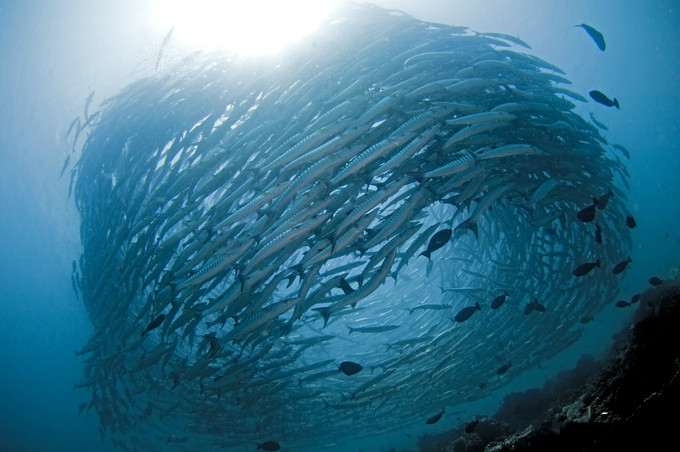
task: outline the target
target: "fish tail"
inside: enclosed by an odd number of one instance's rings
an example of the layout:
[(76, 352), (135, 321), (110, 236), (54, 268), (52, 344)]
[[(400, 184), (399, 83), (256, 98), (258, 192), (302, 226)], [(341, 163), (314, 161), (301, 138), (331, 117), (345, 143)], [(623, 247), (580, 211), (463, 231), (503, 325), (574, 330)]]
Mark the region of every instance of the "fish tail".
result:
[(429, 260), (431, 257), (431, 252), (428, 250), (426, 250), (419, 255), (421, 256), (425, 256)]
[(345, 327), (347, 327), (349, 331), (348, 336), (351, 335), (354, 330), (352, 327), (348, 326)]
[(618, 109), (620, 109), (620, 105), (616, 97), (615, 99), (614, 97), (613, 101), (613, 105)]

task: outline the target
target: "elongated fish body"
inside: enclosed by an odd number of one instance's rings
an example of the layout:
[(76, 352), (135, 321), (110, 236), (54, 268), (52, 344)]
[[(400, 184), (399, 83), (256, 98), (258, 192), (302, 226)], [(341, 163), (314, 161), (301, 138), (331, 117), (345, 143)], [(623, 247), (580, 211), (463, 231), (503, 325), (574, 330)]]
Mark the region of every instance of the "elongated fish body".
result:
[(593, 40), (601, 51), (603, 51), (606, 49), (606, 45), (603, 34), (591, 26), (584, 23), (574, 26), (576, 27), (580, 27), (584, 29)]
[(353, 327), (347, 326), (349, 331), (348, 335), (350, 335), (354, 332), (372, 334), (385, 332), (393, 330), (400, 327), (400, 325), (380, 325), (382, 326), (362, 327)]

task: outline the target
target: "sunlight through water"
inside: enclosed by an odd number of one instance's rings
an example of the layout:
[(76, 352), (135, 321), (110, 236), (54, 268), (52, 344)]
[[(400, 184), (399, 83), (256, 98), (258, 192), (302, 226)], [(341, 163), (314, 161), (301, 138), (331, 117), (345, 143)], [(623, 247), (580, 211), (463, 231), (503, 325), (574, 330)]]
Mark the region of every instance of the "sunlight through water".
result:
[(219, 47), (242, 54), (273, 53), (302, 38), (314, 30), (322, 19), (334, 8), (337, 0), (291, 0), (287, 1), (271, 0), (229, 0), (225, 1), (213, 0), (172, 0), (157, 2), (155, 16), (157, 25), (162, 29), (167, 30), (174, 26), (173, 36), (182, 44), (194, 47)]

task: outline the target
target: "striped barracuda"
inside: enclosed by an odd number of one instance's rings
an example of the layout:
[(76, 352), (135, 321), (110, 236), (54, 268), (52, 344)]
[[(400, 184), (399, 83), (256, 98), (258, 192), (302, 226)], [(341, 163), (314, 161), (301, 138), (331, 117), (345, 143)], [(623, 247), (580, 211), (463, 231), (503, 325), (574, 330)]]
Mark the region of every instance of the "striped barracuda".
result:
[[(578, 338), (583, 316), (597, 317), (619, 289), (610, 269), (624, 261), (632, 249), (626, 193), (629, 175), (623, 161), (631, 153), (613, 135), (582, 116), (573, 104), (585, 94), (564, 89), (568, 77), (552, 64), (514, 48), (527, 44), (513, 36), (430, 23), (372, 5), (343, 3), (308, 37), (274, 56), (234, 55), (218, 50), (194, 54), (150, 77), (138, 79), (103, 104), (104, 109), (72, 123), (80, 139), (73, 155), (55, 170), (71, 171), (73, 199), (80, 215), (81, 256), (69, 270), (94, 328), (91, 339), (79, 353), (84, 365), (82, 389), (92, 394), (87, 408), (96, 412), (104, 440), (119, 450), (163, 450), (181, 440), (187, 449), (274, 447), (275, 440), (288, 450), (319, 450), (351, 431), (357, 438), (398, 430), (419, 429), (435, 412), (493, 394), (513, 378), (554, 356)], [(609, 271), (597, 269), (574, 281), (574, 263), (598, 262)], [(535, 298), (547, 312), (522, 316), (522, 309)], [(512, 363), (511, 371), (497, 373), (500, 363)], [(344, 448), (366, 449), (360, 439)]]

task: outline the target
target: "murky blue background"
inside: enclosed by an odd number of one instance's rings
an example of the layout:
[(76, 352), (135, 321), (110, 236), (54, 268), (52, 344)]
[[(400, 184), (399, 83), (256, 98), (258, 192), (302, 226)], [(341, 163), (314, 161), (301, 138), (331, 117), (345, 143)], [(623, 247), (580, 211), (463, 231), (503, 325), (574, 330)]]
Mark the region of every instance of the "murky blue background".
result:
[[(70, 286), (71, 261), (80, 255), (78, 220), (72, 200), (67, 200), (69, 171), (59, 180), (59, 170), (72, 145), (63, 138), (72, 119), (81, 114), (87, 94), (96, 89), (95, 105), (141, 75), (151, 73), (159, 47), (167, 31), (154, 28), (152, 2), (65, 1), (0, 1), (0, 450), (20, 451), (102, 450), (96, 416), (77, 416), (78, 404), (88, 400), (88, 393), (73, 389), (82, 376), (82, 366), (73, 353), (86, 342), (92, 332), (83, 307)], [(579, 114), (593, 113), (610, 128), (604, 137), (629, 148), (634, 158), (627, 165), (631, 175), (630, 209), (639, 224), (634, 233), (633, 265), (621, 285), (622, 299), (646, 287), (649, 276), (677, 276), (680, 259), (680, 129), (680, 2), (668, 0), (639, 1), (631, 0), (526, 1), (496, 0), (456, 1), (448, 0), (376, 1), (383, 7), (400, 9), (420, 19), (519, 36), (533, 47), (533, 53), (561, 67), (575, 84), (568, 88), (585, 95), (594, 88), (619, 98), (621, 110), (608, 109), (593, 102), (579, 107)], [(587, 333), (577, 347), (509, 385), (505, 392), (534, 384), (563, 367), (572, 366), (582, 351), (598, 352), (607, 348), (611, 334), (631, 313), (611, 307), (587, 327)], [(572, 27), (583, 22), (596, 26), (606, 37), (607, 50), (601, 53), (582, 29)], [(443, 419), (435, 431), (445, 431), (456, 423), (455, 415)], [(480, 403), (474, 409), (493, 408), (503, 395)], [(378, 450), (381, 439), (366, 448)]]

